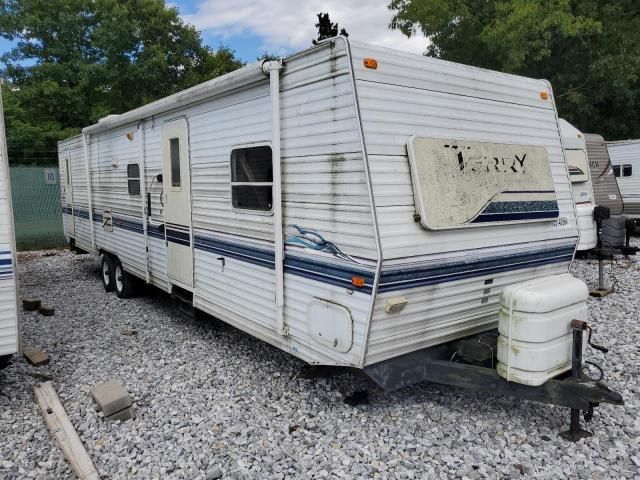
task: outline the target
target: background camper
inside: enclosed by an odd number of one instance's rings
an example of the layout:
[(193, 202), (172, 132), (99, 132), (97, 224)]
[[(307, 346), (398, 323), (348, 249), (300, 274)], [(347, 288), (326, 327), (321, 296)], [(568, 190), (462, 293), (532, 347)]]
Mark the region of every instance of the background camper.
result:
[(595, 204), (609, 208), (611, 215), (621, 215), (623, 212), (623, 201), (613, 167), (611, 163), (605, 140), (602, 136), (595, 134), (585, 134), (585, 139), (594, 195)]
[(624, 203), (623, 213), (628, 217), (635, 220), (637, 224), (640, 219), (640, 140), (623, 140), (625, 141), (607, 142), (607, 147), (613, 168)]
[[(20, 350), (20, 328), (17, 307), (17, 286), (16, 255), (10, 185), (9, 169), (5, 134), (2, 98), (0, 94), (0, 369), (4, 366), (13, 354)], [(2, 84), (0, 79), (0, 93)]]
[(565, 156), (568, 168), (575, 205), (580, 235), (577, 250), (582, 251), (593, 249), (597, 244), (597, 230), (593, 215), (594, 209), (594, 196), (591, 175), (587, 155), (586, 141), (583, 134), (564, 119), (559, 120)]
[[(548, 82), (488, 71), (337, 38), (281, 60), (254, 64), (124, 114), (112, 116), (84, 129), (81, 135), (59, 143), (65, 233), (73, 248), (102, 255), (103, 285), (123, 298), (131, 294), (137, 278), (174, 294), (203, 310), (312, 364), (358, 367), (388, 390), (431, 378), (423, 353), (436, 345), (450, 359), (449, 342), (497, 328), (501, 293), (505, 287), (536, 278), (568, 273), (579, 235), (552, 92)], [(579, 408), (591, 401), (617, 401), (587, 382), (561, 404)], [(496, 392), (506, 383), (492, 367), (485, 370), (492, 380), (477, 383)], [(563, 368), (570, 367), (570, 352), (562, 351)], [(553, 397), (543, 393), (538, 400), (554, 403)]]

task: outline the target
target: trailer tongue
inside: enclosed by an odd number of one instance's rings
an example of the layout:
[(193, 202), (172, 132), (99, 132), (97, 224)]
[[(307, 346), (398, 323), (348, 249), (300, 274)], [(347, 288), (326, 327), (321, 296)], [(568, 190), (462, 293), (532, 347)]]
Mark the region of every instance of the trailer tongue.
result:
[[(481, 366), (473, 363), (495, 364), (495, 349), (488, 343), (490, 353), (485, 361), (477, 362), (468, 350), (464, 358), (459, 357), (461, 348), (468, 348), (468, 339), (454, 341), (407, 354), (365, 367), (364, 372), (382, 388), (387, 391), (391, 391), (424, 381), (459, 387), (570, 408), (571, 413), (569, 430), (560, 434), (568, 440), (575, 441), (592, 434), (580, 428), (579, 413), (583, 411), (584, 419), (588, 422), (592, 419), (593, 409), (601, 403), (624, 405), (622, 396), (599, 381), (583, 376), (583, 335), (589, 328), (586, 322), (575, 320), (572, 324), (573, 344), (571, 373), (558, 376), (538, 386), (533, 386), (510, 382), (498, 375), (496, 368), (489, 366)], [(482, 339), (477, 345), (481, 350), (483, 344), (487, 345), (486, 339)], [(602, 347), (589, 343), (591, 347), (598, 348)]]

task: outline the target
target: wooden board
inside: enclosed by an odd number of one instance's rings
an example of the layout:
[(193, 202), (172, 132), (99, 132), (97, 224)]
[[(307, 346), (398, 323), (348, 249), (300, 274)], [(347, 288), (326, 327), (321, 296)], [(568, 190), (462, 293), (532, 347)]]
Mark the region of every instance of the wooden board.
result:
[(48, 381), (34, 387), (34, 392), (39, 406), (47, 426), (55, 438), (67, 461), (79, 480), (99, 480), (99, 476), (83, 444), (64, 409), (55, 391), (51, 382)]

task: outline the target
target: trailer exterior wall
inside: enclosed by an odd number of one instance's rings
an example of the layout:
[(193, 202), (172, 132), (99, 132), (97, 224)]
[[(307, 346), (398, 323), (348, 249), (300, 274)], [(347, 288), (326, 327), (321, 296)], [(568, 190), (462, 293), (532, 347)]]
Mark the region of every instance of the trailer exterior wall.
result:
[[(139, 162), (143, 150), (146, 167), (146, 188), (151, 192), (148, 263), (150, 282), (169, 291), (166, 269), (166, 235), (158, 226), (163, 226), (162, 183), (152, 179), (163, 171), (161, 125), (180, 117), (188, 122), (191, 175), (194, 270), (194, 305), (233, 325), (313, 363), (352, 365), (361, 364), (372, 296), (371, 287), (378, 258), (355, 103), (350, 65), (344, 44), (324, 45), (288, 59), (281, 80), (281, 147), (283, 178), (283, 225), (287, 244), (285, 262), (285, 320), (289, 335), (283, 336), (277, 332), (274, 299), (274, 275), (273, 214), (236, 209), (231, 204), (230, 159), (232, 149), (271, 143), (271, 111), (267, 76), (250, 65), (253, 81), (245, 74), (243, 88), (212, 96), (167, 112), (156, 111), (152, 119), (133, 118), (122, 125), (87, 129), (96, 234), (95, 250), (117, 254), (125, 269), (144, 279), (145, 260), (142, 231), (141, 199), (127, 195), (126, 164)], [(344, 307), (352, 319), (352, 343), (347, 351), (338, 351), (312, 338), (306, 315), (311, 303), (319, 301)], [(298, 228), (315, 231), (339, 247), (341, 257), (300, 243)], [(368, 283), (361, 292), (350, 283), (353, 273), (363, 274)], [(113, 232), (102, 227), (105, 209), (113, 214)], [(144, 149), (136, 144), (144, 136)], [(118, 116), (103, 124), (118, 122)], [(60, 155), (68, 146), (63, 141)]]
[[(369, 364), (494, 327), (499, 295), (503, 286), (535, 277), (568, 271), (578, 234), (574, 207), (552, 94), (547, 82), (508, 75), (398, 52), (350, 41), (368, 159), (373, 178), (373, 188), (383, 252), (382, 272), (373, 315), (365, 364)], [(551, 221), (437, 231), (426, 231), (413, 219), (416, 212), (406, 142), (413, 135), (431, 138), (453, 138), (501, 143), (543, 146), (548, 152), (562, 223)], [(405, 298), (408, 304), (398, 313), (384, 311), (386, 302), (395, 298)], [(369, 69), (364, 66), (364, 58), (376, 58), (378, 69)], [(542, 100), (539, 92), (548, 92), (549, 100)]]
[(0, 356), (14, 354), (20, 350), (20, 326), (17, 308), (17, 271), (15, 241), (11, 197), (9, 169), (5, 136), (4, 119), (1, 96), (0, 94)]
[[(613, 166), (620, 166), (621, 172), (617, 180), (624, 204), (623, 214), (634, 219), (640, 219), (640, 140), (623, 140), (625, 141), (607, 142), (607, 149)], [(624, 176), (622, 165), (631, 165), (632, 173), (630, 176)]]

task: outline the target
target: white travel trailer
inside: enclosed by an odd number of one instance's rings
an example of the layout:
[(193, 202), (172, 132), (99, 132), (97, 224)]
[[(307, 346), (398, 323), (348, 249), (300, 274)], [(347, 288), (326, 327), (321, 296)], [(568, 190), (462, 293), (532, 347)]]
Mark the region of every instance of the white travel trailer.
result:
[[(497, 327), (500, 295), (505, 286), (569, 271), (579, 236), (553, 95), (549, 83), (399, 52), (338, 37), (278, 61), (252, 65), (88, 127), (80, 135), (59, 143), (65, 233), (74, 249), (101, 254), (104, 287), (126, 298), (136, 277), (191, 302), (193, 306), (313, 364), (361, 368), (386, 389), (430, 378), (420, 351)], [(589, 406), (582, 391), (579, 404), (554, 394), (544, 399), (575, 408)], [(479, 386), (497, 391), (508, 383), (487, 367), (492, 380)], [(531, 386), (518, 393), (531, 399)], [(582, 388), (586, 383), (573, 382), (573, 388)]]
[(597, 244), (597, 230), (593, 215), (595, 204), (592, 183), (587, 154), (587, 149), (584, 135), (577, 129), (564, 119), (560, 119), (560, 129), (562, 136), (563, 145), (573, 193), (579, 230), (579, 239), (577, 250), (586, 251), (595, 248)]
[(498, 296), (504, 286), (536, 277), (568, 272), (579, 234), (553, 97), (548, 82), (498, 73), (337, 38), (277, 62), (254, 64), (124, 114), (108, 117), (59, 144), (65, 234), (74, 248), (103, 255), (104, 286), (126, 297), (133, 276), (192, 300), (194, 306), (312, 363), (361, 367), (497, 326)]
[(637, 222), (640, 220), (640, 140), (626, 140), (622, 141), (607, 142), (607, 147), (613, 168), (622, 196), (624, 204), (623, 214)]
[[(16, 252), (11, 197), (8, 157), (5, 136), (4, 119), (1, 94), (0, 92), (0, 368), (4, 366), (12, 355), (20, 350), (20, 328), (17, 307), (17, 287)], [(2, 83), (0, 79), (0, 90)]]

